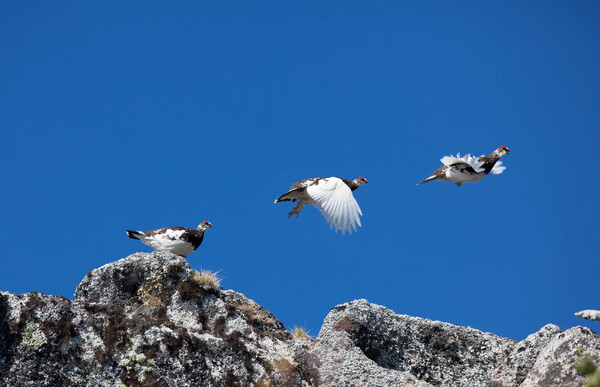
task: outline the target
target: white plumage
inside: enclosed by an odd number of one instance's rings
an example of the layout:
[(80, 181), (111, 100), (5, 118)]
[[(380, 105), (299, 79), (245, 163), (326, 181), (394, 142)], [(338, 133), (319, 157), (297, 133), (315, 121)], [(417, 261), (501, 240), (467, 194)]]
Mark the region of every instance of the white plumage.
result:
[(458, 152), (456, 156), (449, 155), (451, 156), (445, 156), (440, 160), (444, 165), (449, 166), (458, 163), (466, 163), (470, 165), (477, 173), (481, 173), (483, 170), (482, 165), (483, 167), (484, 162), (479, 160), (481, 158), (476, 158), (471, 156), (469, 153), (462, 157), (461, 158)]
[(331, 229), (335, 229), (336, 232), (341, 231), (344, 236), (346, 232), (350, 233), (357, 230), (357, 226), (361, 226), (360, 216), (362, 212), (354, 197), (352, 192), (362, 185), (369, 183), (363, 176), (350, 181), (337, 177), (328, 177), (326, 178), (312, 178), (303, 180), (296, 183), (291, 187), (289, 191), (276, 199), (275, 203), (283, 201), (298, 201), (298, 204), (293, 208), (288, 217), (295, 215), (298, 216), (302, 210), (303, 206), (312, 205), (316, 207), (328, 222)]
[(192, 229), (184, 227), (168, 227), (146, 231), (126, 230), (128, 237), (132, 239), (136, 239), (156, 250), (166, 250), (181, 256), (186, 256), (194, 252), (202, 243), (205, 231), (214, 226), (208, 221), (203, 221), (196, 229)]
[(168, 229), (163, 233), (159, 233), (149, 236), (142, 234), (139, 239), (140, 241), (156, 250), (167, 250), (177, 255), (186, 256), (195, 251), (194, 246), (186, 240), (181, 238), (185, 230), (174, 230)]
[(307, 187), (306, 192), (314, 201), (313, 205), (318, 209), (328, 222), (331, 229), (335, 228), (335, 231), (341, 230), (343, 236), (347, 231), (351, 234), (353, 230), (356, 231), (356, 225), (361, 226), (359, 215), (362, 215), (361, 209), (353, 196), (351, 189), (339, 178), (335, 177), (321, 179), (315, 184)]
[[(459, 153), (455, 156), (445, 156), (440, 160), (444, 165), (449, 166), (458, 163), (463, 162), (468, 164), (476, 171), (474, 172), (480, 173), (484, 171), (483, 167), (484, 163), (481, 158), (486, 156), (482, 155), (479, 157), (472, 157), (469, 153), (461, 158)], [(506, 168), (505, 166), (502, 166), (502, 161), (497, 161), (493, 168), (491, 169), (490, 173), (497, 175), (502, 173)]]
[(490, 173), (496, 175), (501, 174), (506, 168), (499, 159), (511, 151), (505, 146), (500, 146), (488, 156), (482, 155), (478, 157), (473, 157), (469, 154), (461, 157), (459, 152), (456, 156), (445, 156), (439, 160), (444, 164), (427, 178), (417, 184), (422, 184), (435, 180), (456, 183), (457, 187), (468, 182), (475, 182), (480, 180)]
[(507, 168), (504, 166), (502, 166), (502, 161), (497, 161), (493, 168), (491, 169), (490, 173), (496, 175), (500, 174)]

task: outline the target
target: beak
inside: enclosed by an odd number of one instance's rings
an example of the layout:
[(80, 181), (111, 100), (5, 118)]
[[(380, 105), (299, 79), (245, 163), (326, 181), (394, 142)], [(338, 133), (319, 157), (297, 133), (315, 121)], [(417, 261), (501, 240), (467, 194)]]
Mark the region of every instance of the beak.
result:
[(511, 150), (508, 148), (506, 148), (507, 154), (510, 153)]

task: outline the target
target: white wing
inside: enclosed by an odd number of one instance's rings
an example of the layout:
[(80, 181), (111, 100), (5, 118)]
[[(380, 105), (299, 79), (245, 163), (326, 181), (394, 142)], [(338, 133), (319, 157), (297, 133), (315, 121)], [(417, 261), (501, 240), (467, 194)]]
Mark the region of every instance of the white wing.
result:
[(500, 174), (507, 168), (504, 166), (502, 166), (502, 161), (497, 161), (493, 168), (491, 169), (490, 173), (496, 175)]
[[(451, 156), (445, 156), (441, 159), (440, 160), (444, 165), (448, 166), (458, 162), (464, 162), (461, 157), (460, 159), (460, 153), (456, 153), (458, 154), (455, 156), (449, 155)], [(466, 155), (469, 156), (469, 154)]]
[(443, 164), (447, 166), (452, 165), (458, 163), (465, 163), (471, 166), (477, 173), (481, 173), (484, 169), (481, 167), (484, 163), (483, 161), (479, 161), (480, 158), (472, 157), (469, 153), (461, 158), (458, 152), (456, 156), (449, 155), (451, 156), (445, 156), (440, 160)]
[(333, 230), (334, 226), (336, 232), (341, 229), (343, 236), (347, 230), (352, 235), (352, 230), (356, 231), (356, 225), (361, 226), (359, 215), (362, 215), (361, 209), (352, 194), (351, 189), (339, 178), (332, 177), (319, 180), (317, 184), (307, 187), (306, 191), (311, 198), (315, 201), (314, 206), (318, 209), (328, 222)]
[(481, 157), (485, 155), (482, 155), (479, 157), (473, 157), (469, 155), (471, 154), (466, 154), (468, 155), (462, 158), (465, 159), (466, 157), (466, 162), (476, 171), (474, 172), (480, 173), (484, 171), (484, 168), (481, 167), (484, 165), (484, 161), (480, 161), (480, 158)]

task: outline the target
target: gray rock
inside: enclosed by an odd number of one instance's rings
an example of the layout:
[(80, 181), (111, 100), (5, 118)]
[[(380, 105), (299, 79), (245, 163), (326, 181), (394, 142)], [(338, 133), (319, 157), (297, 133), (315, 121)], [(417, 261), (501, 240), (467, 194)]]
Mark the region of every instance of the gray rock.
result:
[(186, 260), (167, 252), (154, 252), (150, 254), (138, 253), (90, 272), (77, 287), (74, 302), (65, 298), (34, 293), (15, 295), (4, 292), (0, 294), (0, 378), (7, 386), (55, 386), (66, 385), (89, 386), (149, 385), (153, 386), (268, 385), (280, 381), (294, 385), (303, 385), (291, 347), (292, 336), (274, 316), (256, 303), (233, 291), (212, 288), (197, 281), (195, 271), (190, 268)]
[(317, 339), (295, 339), (279, 320), (255, 302), (232, 290), (224, 290), (205, 281), (188, 264), (186, 260), (167, 252), (136, 254), (93, 270), (77, 286), (74, 301), (62, 297), (33, 293), (18, 295), (0, 292), (0, 379), (5, 386), (262, 386), (526, 386), (580, 386), (584, 378), (574, 373), (573, 364), (584, 351), (598, 361), (600, 357), (600, 339), (590, 329), (578, 327), (564, 332), (554, 325), (547, 325), (538, 332), (519, 342), (460, 326), (397, 314), (384, 307), (359, 300), (337, 306), (327, 316)]
[(501, 361), (496, 364), (493, 379), (497, 385), (512, 386), (516, 386), (522, 384), (540, 352), (540, 349), (545, 347), (553, 337), (562, 332), (558, 326), (552, 324), (548, 324), (535, 333), (530, 335), (525, 339), (519, 342), (514, 342), (509, 354)]
[(595, 364), (598, 365), (600, 358), (600, 341), (598, 335), (586, 327), (575, 327), (553, 336), (551, 341), (545, 346), (537, 358), (533, 367), (522, 385), (523, 387), (536, 386), (554, 386), (569, 387), (582, 386), (585, 378), (577, 374), (573, 366), (576, 360), (582, 353), (586, 353), (595, 359)]
[(310, 377), (310, 382), (316, 386), (406, 386), (423, 387), (432, 385), (420, 380), (410, 373), (383, 367), (367, 357), (361, 349), (354, 343), (349, 335), (345, 331), (334, 330), (319, 338), (315, 341), (302, 343), (296, 351), (298, 362)]
[[(549, 370), (560, 369), (559, 385), (581, 384), (582, 378), (574, 373), (573, 368), (578, 348), (584, 348), (599, 360), (595, 350), (600, 343), (598, 336), (583, 328), (574, 328), (564, 333), (555, 325), (547, 325), (521, 342), (517, 342), (467, 327), (462, 327), (446, 323), (396, 314), (387, 308), (369, 303), (364, 299), (336, 306), (327, 316), (317, 339), (318, 345), (312, 350), (320, 355), (316, 357), (320, 363), (325, 365), (320, 368), (320, 380), (326, 381), (325, 385), (365, 385), (378, 386), (401, 385), (420, 385), (416, 380), (436, 386), (507, 386), (534, 385), (545, 386), (555, 376)], [(561, 335), (566, 335), (564, 341), (568, 342), (570, 346), (562, 345), (565, 356), (556, 359), (557, 350), (553, 349)], [(373, 363), (378, 366), (375, 377), (371, 372)], [(357, 370), (365, 370), (369, 383), (365, 384), (364, 374)], [(539, 374), (535, 379), (530, 373)]]

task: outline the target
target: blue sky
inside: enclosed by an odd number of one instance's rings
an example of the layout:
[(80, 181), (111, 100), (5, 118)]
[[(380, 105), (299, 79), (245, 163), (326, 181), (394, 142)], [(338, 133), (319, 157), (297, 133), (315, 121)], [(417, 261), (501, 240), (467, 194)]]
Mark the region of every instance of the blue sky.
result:
[[(221, 2), (102, 2), (1, 2), (0, 7), (0, 160), (2, 164), (0, 289), (16, 293), (36, 291), (72, 298), (76, 285), (91, 269), (149, 248), (126, 237), (125, 228), (144, 230), (175, 225), (193, 227), (205, 219), (214, 223), (199, 250), (187, 258), (194, 269), (221, 270), (224, 287), (244, 293), (274, 313), (287, 327), (304, 326), (315, 336), (330, 308), (361, 297), (401, 313), (468, 326), (518, 340), (552, 322), (564, 329), (583, 324), (597, 331), (600, 326), (572, 316), (577, 310), (600, 307), (597, 290), (600, 267), (600, 186), (596, 165), (600, 133), (600, 3), (592, 1), (488, 2)], [(330, 176), (365, 177), (372, 182), (354, 192), (364, 214), (360, 231), (350, 236), (332, 233), (316, 208), (306, 208), (298, 219), (286, 219), (292, 204), (272, 202), (299, 179)], [(438, 159), (453, 152), (487, 154), (502, 144), (513, 150), (504, 160), (506, 172), (462, 187), (438, 182), (415, 186), (441, 165)]]

